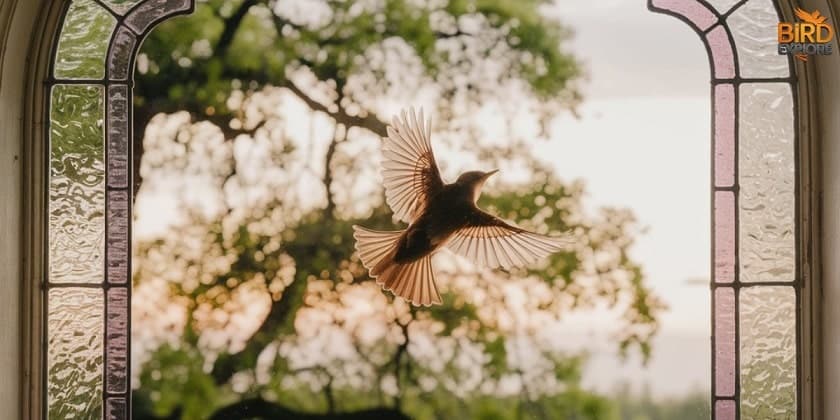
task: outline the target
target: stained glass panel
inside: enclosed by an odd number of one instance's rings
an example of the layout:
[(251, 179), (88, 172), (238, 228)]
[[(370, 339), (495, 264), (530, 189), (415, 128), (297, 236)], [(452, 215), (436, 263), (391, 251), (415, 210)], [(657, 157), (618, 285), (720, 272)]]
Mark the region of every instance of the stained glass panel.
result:
[(749, 83), (740, 86), (739, 162), (740, 206), (739, 219), (741, 232), (739, 258), (741, 269), (740, 280), (745, 282), (764, 281), (793, 281), (795, 268), (794, 218), (795, 206), (795, 172), (793, 102), (790, 85), (782, 83)]
[(47, 373), (48, 377), (47, 401), (48, 419), (55, 420), (100, 418), (102, 408), (103, 330), (103, 293), (102, 289), (66, 287), (50, 289), (48, 297), (49, 308), (48, 317)]
[(179, 11), (188, 10), (193, 0), (147, 0), (141, 5), (134, 9), (126, 18), (126, 24), (139, 33), (146, 31), (150, 26), (154, 22), (161, 17), (169, 15)]
[(714, 280), (717, 283), (731, 283), (735, 277), (735, 263), (736, 259), (735, 252), (736, 225), (735, 220), (735, 202), (734, 193), (730, 191), (719, 191), (715, 193), (714, 208)]
[(111, 35), (117, 22), (112, 15), (103, 9), (92, 0), (76, 0), (70, 5), (62, 28), (55, 60), (54, 76), (58, 79), (100, 79), (105, 77), (105, 57)]
[[(50, 87), (48, 135), (49, 147), (48, 281), (46, 289), (47, 372), (45, 376), (47, 419), (92, 419), (125, 420), (130, 418), (130, 272), (129, 265), (131, 202), (130, 177), (130, 150), (131, 68), (138, 41), (153, 24), (176, 12), (188, 11), (192, 6), (192, 0), (73, 0), (68, 7), (58, 39), (53, 71), (54, 85)], [(130, 14), (126, 19), (137, 32), (121, 25), (103, 5), (118, 14)], [(110, 80), (123, 82), (112, 84), (104, 80), (107, 75)]]
[[(795, 125), (795, 95), (787, 79), (791, 74), (790, 59), (776, 52), (776, 26), (779, 21), (776, 2), (771, 0), (681, 0), (681, 7), (661, 0), (651, 0), (651, 10), (671, 12), (679, 10), (689, 14), (699, 5), (711, 5), (724, 20), (697, 34), (706, 42), (712, 71), (713, 127), (713, 285), (713, 418), (717, 420), (756, 419), (796, 419), (798, 415), (797, 386), (799, 368), (797, 358), (797, 330), (800, 320), (797, 288), (803, 287), (798, 276), (797, 233), (797, 131)], [(696, 26), (693, 16), (679, 15), (689, 20)]]
[(712, 51), (713, 72), (714, 78), (727, 79), (735, 77), (734, 53), (731, 46), (728, 34), (724, 26), (717, 26), (706, 35), (707, 42), (710, 46)]
[(740, 350), (741, 420), (761, 420), (794, 419), (796, 415), (796, 309), (794, 289), (790, 287), (751, 287), (740, 290)]
[(104, 133), (104, 90), (101, 86), (81, 85), (57, 85), (52, 88), (50, 120), (49, 258), (49, 280), (53, 283), (95, 283), (103, 281), (105, 218), (104, 210), (105, 198)]
[(789, 65), (787, 56), (778, 54), (777, 47), (777, 24), (779, 20), (773, 0), (750, 0), (731, 14), (727, 21), (729, 27), (734, 37), (739, 63), (740, 76), (749, 78), (776, 77), (784, 77), (789, 75)]
[(134, 6), (141, 2), (141, 0), (103, 0), (105, 5), (115, 12), (122, 15), (129, 11)]
[(720, 84), (715, 87), (714, 98), (714, 114), (715, 118), (714, 131), (714, 169), (715, 187), (730, 187), (734, 185), (735, 177), (735, 110), (734, 87), (730, 84)]
[(111, 46), (108, 63), (111, 80), (126, 80), (130, 72), (131, 57), (133, 53), (136, 41), (135, 36), (127, 28), (120, 26), (117, 31)]
[(720, 13), (724, 13), (728, 11), (735, 5), (740, 1), (738, 0), (706, 0), (714, 9)]
[(716, 338), (714, 351), (715, 373), (715, 395), (722, 397), (731, 397), (735, 395), (735, 379), (736, 363), (735, 356), (736, 352), (735, 321), (735, 292), (733, 288), (726, 287), (716, 289), (714, 297), (715, 301), (715, 327), (714, 334)]

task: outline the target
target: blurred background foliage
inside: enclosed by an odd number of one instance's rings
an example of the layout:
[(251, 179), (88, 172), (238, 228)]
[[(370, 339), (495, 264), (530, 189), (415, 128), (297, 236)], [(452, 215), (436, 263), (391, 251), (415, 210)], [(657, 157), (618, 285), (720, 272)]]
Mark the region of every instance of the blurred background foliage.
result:
[[(134, 417), (138, 419), (354, 418), (479, 419), (705, 419), (709, 410), (704, 395), (684, 401), (656, 403), (626, 390), (610, 398), (582, 389), (579, 376), (587, 355), (567, 351), (554, 325), (572, 311), (604, 305), (615, 313), (616, 351), (638, 351), (647, 356), (664, 304), (647, 286), (641, 265), (627, 254), (640, 230), (631, 211), (619, 208), (586, 209), (583, 184), (561, 180), (547, 157), (532, 156), (529, 145), (547, 139), (546, 122), (557, 113), (572, 112), (582, 99), (575, 83), (584, 75), (577, 61), (561, 47), (569, 34), (562, 24), (541, 14), (542, 0), (339, 1), (335, 0), (200, 0), (193, 15), (163, 23), (144, 43), (135, 75), (135, 176), (138, 201), (154, 202), (155, 196), (177, 184), (179, 218), (161, 234), (141, 237), (134, 251)], [(389, 117), (408, 105), (423, 105), (435, 119), (433, 142), (446, 180), (466, 169), (501, 167), (503, 175), (487, 187), (480, 204), (494, 213), (540, 232), (575, 235), (577, 246), (536, 266), (510, 272), (485, 270), (444, 252), (435, 260), (445, 304), (430, 308), (412, 308), (371, 282), (354, 252), (351, 226), (355, 223), (382, 229), (396, 229), (378, 181), (379, 143)], [(153, 217), (138, 211), (140, 222)]]

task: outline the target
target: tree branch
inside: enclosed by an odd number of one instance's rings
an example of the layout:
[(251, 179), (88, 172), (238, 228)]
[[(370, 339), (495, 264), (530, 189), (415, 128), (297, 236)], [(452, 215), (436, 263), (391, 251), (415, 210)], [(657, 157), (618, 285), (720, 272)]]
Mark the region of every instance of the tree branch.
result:
[(257, 4), (257, 0), (245, 0), (235, 12), (228, 18), (224, 20), (224, 29), (215, 47), (214, 55), (220, 57), (224, 57), (229, 49), (236, 34), (241, 24), (251, 7)]
[(310, 109), (322, 112), (328, 115), (347, 128), (352, 127), (359, 127), (368, 129), (381, 137), (387, 136), (386, 124), (380, 120), (373, 114), (367, 113), (363, 116), (353, 116), (346, 113), (343, 108), (338, 107), (338, 110), (332, 110), (327, 106), (311, 98), (290, 80), (286, 80), (281, 86), (286, 88), (305, 102)]
[(209, 420), (240, 420), (251, 419), (294, 420), (367, 420), (371, 419), (386, 420), (411, 420), (408, 416), (397, 410), (386, 408), (376, 408), (343, 413), (327, 414), (320, 414), (299, 412), (265, 400), (261, 398), (253, 398), (239, 401), (218, 410), (211, 416)]

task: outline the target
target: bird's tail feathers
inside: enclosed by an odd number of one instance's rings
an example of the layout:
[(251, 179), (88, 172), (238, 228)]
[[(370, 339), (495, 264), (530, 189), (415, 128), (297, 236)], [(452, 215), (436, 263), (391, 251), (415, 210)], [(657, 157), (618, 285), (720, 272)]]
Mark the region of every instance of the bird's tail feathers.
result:
[(354, 225), (354, 237), (357, 241), (355, 246), (364, 267), (371, 271), (371, 277), (381, 273), (383, 266), (392, 261), (398, 245), (400, 237), (405, 230), (393, 231), (377, 231)]
[(384, 290), (388, 290), (415, 305), (429, 306), (443, 303), (436, 285), (431, 263), (431, 254), (409, 263), (392, 263), (386, 266), (376, 278), (377, 283), (381, 285)]
[(400, 238), (404, 231), (377, 231), (353, 225), (356, 248), (363, 265), (369, 270), (370, 276), (376, 279), (377, 283), (384, 288), (416, 305), (425, 305), (440, 304), (442, 300), (437, 289), (431, 264), (431, 256), (427, 256), (415, 261), (404, 263), (395, 263), (394, 258)]

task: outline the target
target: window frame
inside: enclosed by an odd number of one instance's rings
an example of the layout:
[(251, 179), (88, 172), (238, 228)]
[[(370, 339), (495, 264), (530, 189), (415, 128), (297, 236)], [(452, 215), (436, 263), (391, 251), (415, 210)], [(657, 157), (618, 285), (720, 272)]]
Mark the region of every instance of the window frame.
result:
[[(54, 54), (54, 42), (60, 34), (63, 11), (67, 0), (44, 0), (40, 15), (34, 24), (28, 59), (23, 65), (27, 70), (24, 98), (23, 151), (23, 197), (21, 210), (24, 221), (21, 246), (23, 254), (22, 273), (22, 384), (22, 418), (32, 420), (45, 419), (44, 401), (46, 357), (44, 284), (46, 261), (47, 199), (49, 158), (45, 122), (49, 99), (48, 70)], [(798, 398), (801, 419), (820, 419), (823, 411), (822, 367), (821, 252), (821, 172), (818, 101), (815, 66), (795, 61), (793, 68), (794, 73), (795, 127), (799, 140), (796, 146), (796, 159), (799, 166), (796, 186), (799, 191), (797, 224), (799, 232), (797, 236), (798, 257), (797, 274), (802, 281), (799, 304), (801, 323), (798, 328), (799, 365)], [(794, 20), (792, 0), (776, 1), (783, 19)], [(837, 22), (833, 8), (828, 8), (830, 22)], [(143, 40), (138, 38), (137, 49)]]

